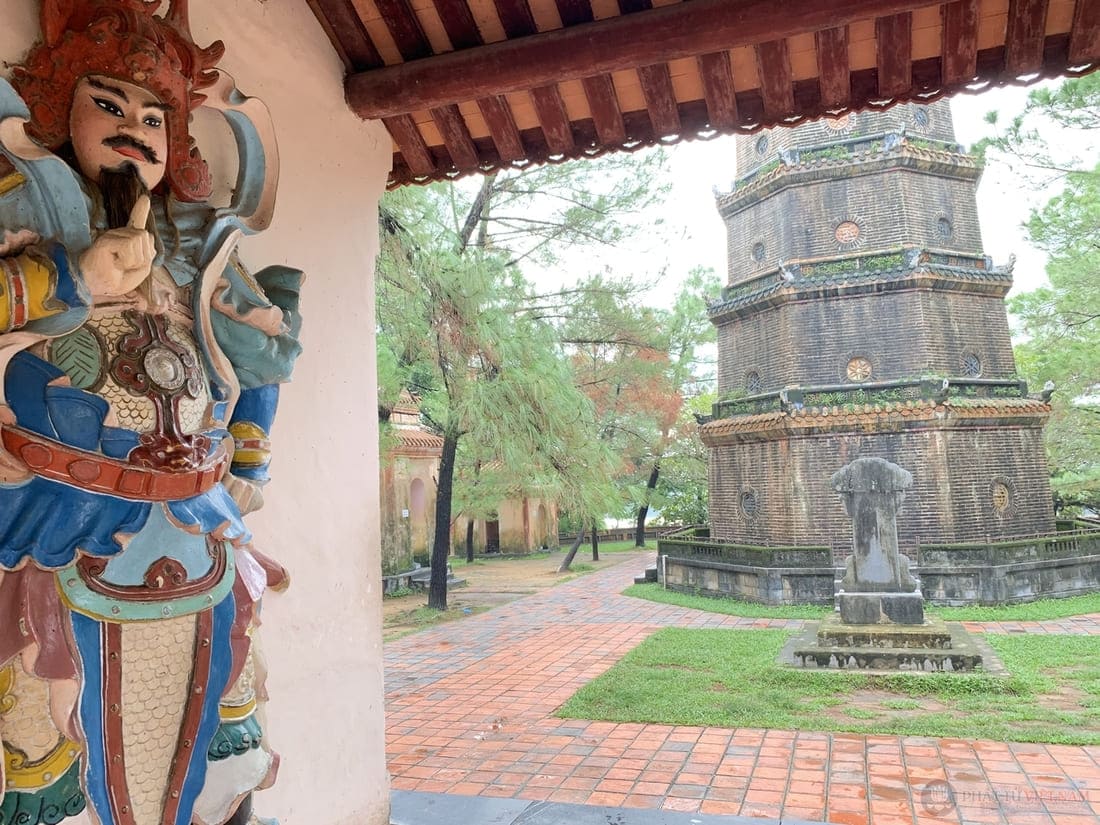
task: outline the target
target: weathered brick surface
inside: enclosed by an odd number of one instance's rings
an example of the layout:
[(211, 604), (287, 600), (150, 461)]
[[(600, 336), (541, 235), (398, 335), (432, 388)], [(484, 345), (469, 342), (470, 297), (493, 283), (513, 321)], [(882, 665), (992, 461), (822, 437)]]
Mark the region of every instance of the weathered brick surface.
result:
[[(831, 179), (785, 188), (729, 217), (727, 233), (728, 283), (732, 285), (748, 280), (783, 261), (833, 256), (866, 249), (886, 249), (904, 244), (973, 253), (981, 252), (981, 238), (975, 202), (976, 180), (953, 178), (901, 166), (900, 162), (889, 171), (846, 178), (859, 167), (837, 167)], [(836, 237), (836, 226), (847, 221), (855, 222), (861, 229), (856, 240), (842, 244)], [(753, 249), (758, 243), (763, 245), (762, 260), (756, 260)], [(941, 234), (941, 219), (950, 224), (950, 232)]]
[[(939, 543), (1004, 539), (1050, 531), (1054, 528), (1047, 468), (1039, 427), (929, 428), (899, 432), (822, 433), (710, 448), (709, 470), (711, 540), (744, 544), (781, 545), (830, 545), (839, 560), (851, 551), (851, 523), (840, 498), (829, 486), (830, 475), (857, 458), (875, 456), (897, 463), (914, 474), (914, 484), (897, 519), (900, 549), (914, 558), (918, 542)], [(1003, 514), (994, 509), (993, 484), (999, 480), (1010, 489), (1010, 506)], [(741, 494), (752, 490), (758, 510), (754, 518), (748, 518), (741, 507)]]
[(1010, 378), (1016, 374), (1003, 300), (994, 296), (914, 290), (788, 303), (718, 326), (718, 386), (720, 394), (746, 390), (746, 376), (752, 371), (760, 376), (762, 393), (792, 385), (821, 385), (845, 383), (847, 366), (852, 357), (861, 356), (871, 360), (873, 381), (913, 378), (925, 374), (964, 376), (962, 359), (968, 352), (979, 356), (983, 378)]

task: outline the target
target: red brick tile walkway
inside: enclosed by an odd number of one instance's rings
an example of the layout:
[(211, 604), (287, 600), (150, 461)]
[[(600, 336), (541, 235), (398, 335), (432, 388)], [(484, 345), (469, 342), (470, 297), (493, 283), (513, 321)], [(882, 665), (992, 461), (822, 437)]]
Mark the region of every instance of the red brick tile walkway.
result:
[[(803, 621), (742, 619), (657, 604), (618, 595), (645, 563), (636, 560), (576, 580), (457, 623), (405, 637), (386, 646), (387, 754), (394, 788), (399, 789), (722, 814), (826, 821), (840, 825), (1100, 825), (1100, 748), (903, 737), (557, 720), (551, 714), (576, 690), (662, 626), (801, 628)], [(973, 631), (1100, 634), (1100, 615), (1040, 623), (968, 623)]]

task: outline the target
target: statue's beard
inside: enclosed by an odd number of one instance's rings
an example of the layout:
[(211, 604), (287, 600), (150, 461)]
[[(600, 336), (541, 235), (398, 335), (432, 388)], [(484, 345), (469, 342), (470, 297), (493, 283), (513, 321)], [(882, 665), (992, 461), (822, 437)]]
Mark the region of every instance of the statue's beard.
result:
[(143, 194), (148, 194), (148, 190), (141, 178), (137, 168), (134, 164), (127, 162), (113, 169), (102, 169), (100, 173), (99, 185), (103, 199), (108, 228), (112, 229), (127, 226), (134, 206), (139, 196)]

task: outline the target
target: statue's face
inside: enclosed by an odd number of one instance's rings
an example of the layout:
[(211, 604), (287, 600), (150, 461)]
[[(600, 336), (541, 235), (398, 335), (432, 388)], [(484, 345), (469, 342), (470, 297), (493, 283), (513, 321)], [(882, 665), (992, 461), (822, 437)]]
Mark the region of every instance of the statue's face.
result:
[(149, 190), (153, 189), (164, 177), (168, 148), (168, 139), (165, 117), (166, 107), (152, 93), (137, 85), (102, 76), (91, 75), (81, 79), (76, 88), (70, 118), (70, 136), (79, 169), (85, 177), (98, 183), (102, 170), (117, 170), (126, 164), (132, 164)]

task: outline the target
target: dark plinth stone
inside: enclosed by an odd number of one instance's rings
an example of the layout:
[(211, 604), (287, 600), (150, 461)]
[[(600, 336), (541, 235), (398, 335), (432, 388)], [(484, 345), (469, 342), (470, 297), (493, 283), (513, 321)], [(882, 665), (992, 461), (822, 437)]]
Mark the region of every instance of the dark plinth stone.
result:
[(920, 625), (924, 622), (923, 597), (919, 591), (912, 593), (839, 593), (836, 598), (841, 618), (845, 623), (857, 625), (872, 625), (882, 623), (895, 623), (909, 625)]

